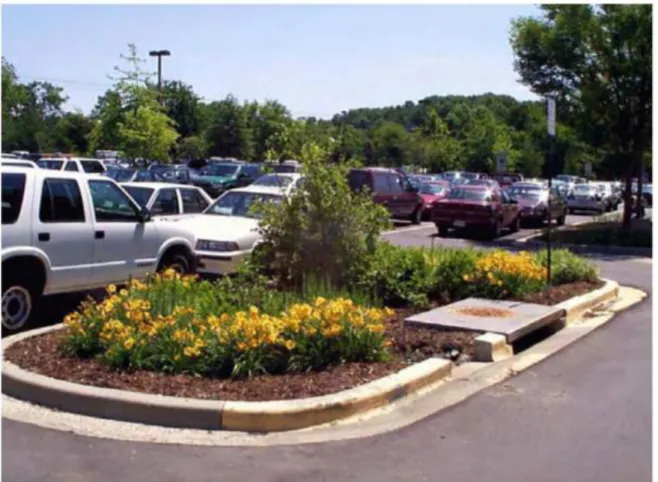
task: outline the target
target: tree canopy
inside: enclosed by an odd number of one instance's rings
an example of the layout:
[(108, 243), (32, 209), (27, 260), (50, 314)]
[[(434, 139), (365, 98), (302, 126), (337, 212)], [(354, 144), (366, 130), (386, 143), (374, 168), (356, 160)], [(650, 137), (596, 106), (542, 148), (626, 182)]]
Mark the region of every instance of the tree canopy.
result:
[[(519, 101), (510, 96), (490, 93), (468, 96), (433, 96), (395, 106), (352, 109), (338, 113), (330, 119), (296, 118), (278, 100), (252, 101), (240, 100), (229, 94), (222, 100), (205, 101), (186, 83), (173, 79), (165, 81), (160, 96), (133, 44), (122, 58), (127, 67), (115, 68), (114, 86), (99, 97), (91, 115), (63, 112), (65, 90), (47, 83), (21, 84), (12, 65), (3, 58), (2, 71), (3, 150), (92, 152), (96, 149), (120, 150), (131, 156), (163, 161), (219, 156), (253, 160), (301, 158), (304, 146), (311, 142), (322, 148), (333, 162), (348, 161), (365, 165), (420, 166), (434, 172), (455, 169), (493, 171), (497, 157), (504, 154), (508, 168), (529, 176), (547, 175), (546, 115), (544, 101)], [(561, 6), (544, 6), (540, 18), (518, 18), (512, 25), (511, 42), (521, 80), (540, 96), (550, 92), (558, 95), (558, 134), (555, 149), (558, 171), (583, 175), (585, 162), (591, 162), (596, 176), (621, 176), (624, 155), (641, 152), (646, 160), (651, 130), (651, 15), (650, 6)]]

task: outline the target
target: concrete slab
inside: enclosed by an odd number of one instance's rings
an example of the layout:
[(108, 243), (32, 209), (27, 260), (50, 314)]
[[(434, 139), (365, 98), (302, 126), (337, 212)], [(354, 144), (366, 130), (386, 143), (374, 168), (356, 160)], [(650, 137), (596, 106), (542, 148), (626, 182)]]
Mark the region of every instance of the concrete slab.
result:
[(497, 333), (505, 336), (508, 344), (542, 327), (560, 319), (564, 314), (564, 310), (554, 307), (520, 302), (491, 300), (475, 298), (468, 299), (409, 317), (404, 322), (409, 326), (417, 326), (427, 328), (447, 328), (483, 332)]

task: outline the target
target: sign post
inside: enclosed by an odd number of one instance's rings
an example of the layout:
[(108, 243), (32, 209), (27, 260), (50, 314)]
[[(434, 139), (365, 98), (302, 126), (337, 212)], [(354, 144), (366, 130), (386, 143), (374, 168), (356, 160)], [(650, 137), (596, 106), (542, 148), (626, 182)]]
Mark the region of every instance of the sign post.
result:
[(496, 171), (499, 173), (503, 173), (507, 172), (507, 154), (503, 152), (498, 154), (496, 160)]
[(547, 250), (547, 284), (551, 285), (551, 266), (552, 262), (551, 255), (551, 237), (552, 223), (551, 214), (552, 208), (551, 204), (552, 198), (552, 182), (554, 163), (554, 143), (556, 135), (556, 102), (554, 97), (547, 97), (547, 121), (548, 143), (548, 191), (548, 226), (546, 246)]

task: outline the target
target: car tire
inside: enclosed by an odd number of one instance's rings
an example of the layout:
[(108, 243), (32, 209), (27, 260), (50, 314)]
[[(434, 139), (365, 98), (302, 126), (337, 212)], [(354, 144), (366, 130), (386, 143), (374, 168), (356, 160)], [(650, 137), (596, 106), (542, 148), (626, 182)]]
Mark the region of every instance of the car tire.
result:
[(490, 240), (494, 240), (500, 237), (501, 232), (499, 231), (501, 230), (500, 226), (500, 222), (498, 219), (490, 229), (490, 231), (488, 237)]
[(410, 220), (413, 225), (417, 225), (421, 224), (422, 218), (422, 206), (418, 205), (420, 206), (417, 206), (413, 213), (411, 215)]
[(3, 272), (2, 281), (2, 334), (13, 334), (31, 328), (35, 323), (42, 291), (42, 287), (36, 285), (29, 273), (24, 273), (18, 272), (8, 273)]
[(441, 237), (448, 237), (448, 227), (443, 225), (438, 225), (437, 223), (436, 228), (437, 226), (438, 236)]
[(171, 254), (166, 254), (163, 258), (158, 268), (158, 272), (162, 272), (168, 269), (174, 269), (175, 272), (182, 275), (191, 273), (191, 268), (192, 264), (188, 257), (181, 253), (176, 252)]
[(519, 231), (521, 227), (521, 220), (520, 216), (517, 216), (513, 222), (510, 227), (510, 231), (513, 233), (515, 233)]
[(562, 215), (557, 218), (556, 221), (556, 222), (558, 226), (561, 226), (565, 225), (566, 221), (567, 211), (566, 209), (562, 214)]

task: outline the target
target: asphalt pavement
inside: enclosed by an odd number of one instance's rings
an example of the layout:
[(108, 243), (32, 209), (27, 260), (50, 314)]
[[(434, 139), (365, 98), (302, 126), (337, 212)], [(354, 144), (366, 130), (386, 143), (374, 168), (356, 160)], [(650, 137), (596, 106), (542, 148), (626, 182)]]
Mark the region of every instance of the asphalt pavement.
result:
[[(371, 438), (311, 445), (256, 448), (177, 446), (102, 440), (3, 419), (2, 478), (9, 482), (55, 481), (114, 482), (121, 479), (133, 482), (236, 481), (415, 481), (513, 481), (644, 482), (651, 478), (651, 260), (595, 256), (604, 276), (649, 292), (648, 299), (554, 356), (503, 383), (483, 391), (464, 402), (403, 429)], [(394, 238), (395, 243), (412, 235), (413, 231)]]

